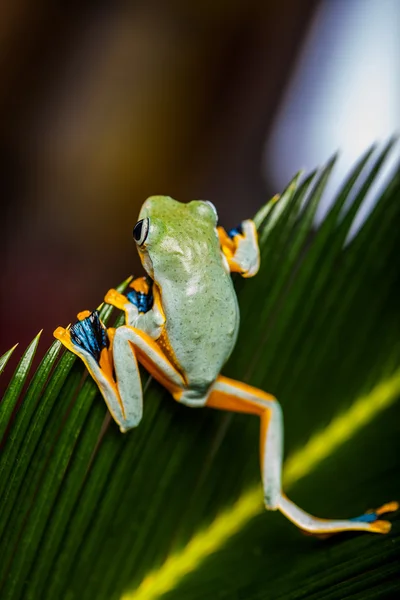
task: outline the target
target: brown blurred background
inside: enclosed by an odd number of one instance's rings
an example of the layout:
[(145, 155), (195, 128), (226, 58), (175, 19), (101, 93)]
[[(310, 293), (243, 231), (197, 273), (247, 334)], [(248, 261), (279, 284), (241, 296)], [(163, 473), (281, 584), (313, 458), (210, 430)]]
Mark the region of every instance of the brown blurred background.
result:
[[(277, 182), (265, 166), (265, 147), (274, 132), (307, 37), (320, 16), (321, 6), (341, 12), (346, 3), (312, 0), (183, 1), (89, 2), (74, 5), (60, 4), (48, 1), (6, 0), (0, 4), (0, 71), (1, 151), (0, 184), (2, 197), (0, 355), (18, 340), (24, 348), (41, 327), (45, 328), (43, 350), (50, 341), (53, 328), (71, 322), (79, 310), (96, 308), (106, 291), (131, 274), (140, 272), (131, 233), (142, 201), (151, 194), (167, 194), (184, 201), (199, 197), (216, 203), (222, 223), (229, 227), (252, 214), (276, 189)], [(324, 154), (315, 165), (290, 164), (290, 169), (315, 166), (327, 158)], [(302, 106), (296, 117), (298, 123), (308, 102), (302, 98)], [(293, 146), (301, 147), (301, 138), (293, 138)], [(278, 155), (285, 165), (285, 149)], [(315, 65), (316, 76), (323, 67)]]

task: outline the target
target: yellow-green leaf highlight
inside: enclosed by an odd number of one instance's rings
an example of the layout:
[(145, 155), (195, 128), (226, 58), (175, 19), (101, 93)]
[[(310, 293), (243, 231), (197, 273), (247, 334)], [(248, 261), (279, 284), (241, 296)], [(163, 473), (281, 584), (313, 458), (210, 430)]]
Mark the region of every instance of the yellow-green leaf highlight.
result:
[[(244, 494), (233, 506), (221, 513), (207, 529), (196, 534), (182, 551), (170, 556), (161, 568), (148, 575), (136, 591), (129, 592), (123, 595), (121, 600), (155, 600), (178, 585), (185, 576), (199, 567), (204, 559), (224, 546), (230, 538), (243, 528), (249, 521), (263, 510), (261, 485), (257, 485)], [(400, 394), (400, 368), (394, 375), (376, 386), (370, 393), (356, 400), (348, 410), (334, 419), (328, 427), (313, 436), (307, 444), (288, 459), (285, 464), (283, 481), (286, 489), (313, 471), (321, 462), (373, 420), (376, 415), (396, 401)]]

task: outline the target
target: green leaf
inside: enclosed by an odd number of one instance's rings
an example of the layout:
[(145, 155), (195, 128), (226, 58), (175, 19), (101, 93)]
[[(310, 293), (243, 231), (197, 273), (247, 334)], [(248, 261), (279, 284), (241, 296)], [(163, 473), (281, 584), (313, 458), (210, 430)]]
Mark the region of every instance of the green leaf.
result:
[[(34, 339), (29, 346), (20, 361), (12, 379), (5, 393), (0, 405), (0, 441), (1, 441), (6, 430), (9, 425), (13, 412), (16, 406), (22, 389), (28, 375), (33, 358), (35, 354), (41, 333), (41, 331)], [(2, 356), (0, 372), (2, 371), (15, 347)]]
[[(106, 408), (95, 385), (78, 360), (55, 342), (45, 355), (22, 398), (21, 394), (38, 341), (36, 337), (20, 362), (0, 407), (5, 441), (0, 461), (0, 594), (5, 600), (70, 599), (201, 600), (208, 598), (247, 599), (325, 599), (389, 597), (399, 591), (398, 576), (400, 517), (393, 515), (393, 531), (386, 536), (367, 534), (338, 535), (324, 541), (304, 536), (280, 514), (264, 512), (258, 465), (259, 419), (209, 410), (193, 410), (177, 404), (149, 377), (145, 395), (145, 413), (141, 426), (123, 437), (107, 417)], [(344, 182), (323, 222), (316, 228), (314, 218), (335, 162), (301, 180), (298, 174), (279, 197), (272, 200), (256, 214), (262, 261), (259, 275), (251, 280), (236, 279), (242, 321), (238, 344), (223, 373), (272, 392), (281, 402), (285, 417), (286, 457), (283, 489), (303, 508), (324, 517), (350, 517), (400, 496), (399, 466), (400, 328), (398, 257), (400, 253), (400, 174), (397, 170), (361, 229), (349, 241), (348, 236), (355, 215), (377, 178), (392, 147), (392, 141), (379, 153), (373, 148), (367, 151)], [(111, 318), (111, 306), (101, 306), (102, 320)], [(0, 358), (0, 371), (7, 361), (11, 351)]]
[(13, 352), (17, 346), (17, 344), (14, 346), (3, 355), (0, 359), (0, 374), (2, 373), (11, 356)]
[(0, 497), (3, 493), (7, 482), (29, 425), (32, 414), (37, 402), (40, 397), (48, 377), (61, 346), (60, 342), (54, 342), (46, 354), (38, 368), (32, 380), (25, 396), (24, 401), (16, 417), (14, 425), (8, 437), (7, 444), (0, 457)]

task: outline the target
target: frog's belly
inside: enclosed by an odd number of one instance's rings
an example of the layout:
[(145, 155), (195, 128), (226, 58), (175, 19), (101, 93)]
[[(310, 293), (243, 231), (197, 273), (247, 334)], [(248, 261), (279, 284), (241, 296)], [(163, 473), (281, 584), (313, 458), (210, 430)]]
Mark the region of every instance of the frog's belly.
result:
[(236, 295), (228, 295), (223, 298), (209, 298), (205, 306), (193, 301), (187, 301), (178, 313), (181, 317), (173, 322), (169, 321), (167, 310), (166, 333), (170, 345), (174, 354), (173, 361), (184, 377), (188, 387), (192, 390), (195, 395), (203, 396), (219, 374), (223, 366), (229, 357), (234, 347), (237, 337), (239, 321), (239, 314)]

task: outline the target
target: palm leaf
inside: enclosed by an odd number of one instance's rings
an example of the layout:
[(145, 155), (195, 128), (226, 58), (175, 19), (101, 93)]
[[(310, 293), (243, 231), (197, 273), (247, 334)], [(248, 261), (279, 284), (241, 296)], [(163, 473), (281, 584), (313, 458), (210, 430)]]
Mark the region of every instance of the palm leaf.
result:
[[(86, 377), (82, 364), (54, 342), (24, 392), (37, 341), (36, 337), (21, 359), (0, 406), (0, 432), (5, 436), (0, 463), (0, 569), (1, 597), (7, 600), (47, 598), (90, 599), (131, 598), (144, 599), (265, 598), (380, 598), (399, 589), (396, 579), (399, 528), (397, 520), (389, 536), (341, 535), (324, 542), (303, 536), (278, 513), (264, 513), (258, 468), (258, 421), (248, 416), (185, 408), (176, 404), (152, 381), (145, 395), (145, 415), (140, 427), (123, 437), (113, 425), (103, 428), (106, 409), (92, 380)], [(398, 437), (400, 382), (399, 240), (400, 212), (400, 172), (396, 172), (360, 231), (349, 241), (348, 234), (356, 213), (378, 176), (393, 143), (378, 154), (373, 148), (362, 157), (344, 184), (322, 224), (314, 230), (314, 217), (335, 161), (301, 181), (298, 174), (277, 201), (276, 197), (256, 214), (262, 257), (261, 272), (253, 280), (236, 280), (242, 316), (240, 339), (224, 372), (276, 394), (284, 409), (287, 459), (284, 474), (285, 486), (294, 500), (309, 511), (328, 517), (351, 517), (370, 507), (400, 497)], [(112, 308), (103, 305), (102, 319), (109, 320)], [(11, 350), (0, 359), (0, 372), (11, 354)]]

